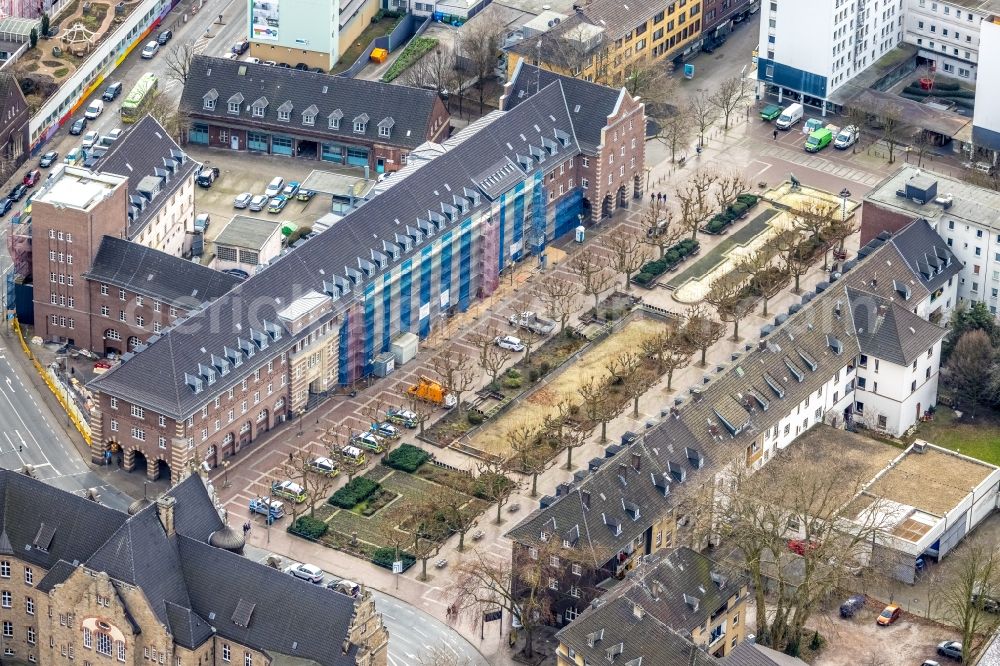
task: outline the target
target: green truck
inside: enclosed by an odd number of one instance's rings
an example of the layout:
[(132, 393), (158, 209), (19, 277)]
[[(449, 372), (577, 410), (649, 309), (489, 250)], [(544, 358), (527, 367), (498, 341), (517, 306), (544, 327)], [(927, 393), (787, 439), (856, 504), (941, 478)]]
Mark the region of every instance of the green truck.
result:
[(773, 121), (781, 115), (782, 109), (780, 106), (773, 104), (769, 104), (762, 108), (760, 113), (761, 119), (768, 122)]
[(832, 142), (834, 135), (830, 129), (826, 128), (821, 128), (812, 132), (808, 137), (804, 145), (806, 152), (818, 152)]

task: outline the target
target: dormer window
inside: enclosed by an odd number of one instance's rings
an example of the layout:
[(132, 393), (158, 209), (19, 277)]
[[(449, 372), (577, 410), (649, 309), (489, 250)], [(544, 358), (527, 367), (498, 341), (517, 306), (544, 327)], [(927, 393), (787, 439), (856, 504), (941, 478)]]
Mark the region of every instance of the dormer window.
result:
[(312, 126), (315, 124), (315, 119), (318, 109), (316, 105), (312, 105), (306, 109), (302, 113), (302, 121), (303, 125)]
[(228, 113), (235, 114), (239, 114), (240, 110), (240, 104), (237, 102), (230, 102), (228, 105)]
[(206, 110), (214, 111), (216, 107), (216, 101), (218, 97), (218, 92), (213, 88), (206, 93), (203, 97), (203, 109)]
[(252, 113), (253, 117), (264, 117), (266, 109), (268, 105), (268, 101), (265, 97), (260, 98), (251, 105)]
[(364, 113), (354, 118), (353, 123), (353, 129), (354, 133), (364, 134), (366, 131), (367, 125), (370, 119), (368, 115)]
[(340, 109), (336, 109), (328, 115), (328, 129), (340, 129), (340, 124), (343, 117), (343, 113)]
[(379, 122), (378, 126), (379, 132), (379, 136), (387, 138), (391, 135), (391, 130), (395, 123), (394, 119), (392, 117), (388, 117)]
[(293, 106), (290, 101), (286, 101), (280, 106), (278, 108), (277, 112), (278, 116), (278, 120), (286, 122), (290, 121), (291, 114), (293, 110)]

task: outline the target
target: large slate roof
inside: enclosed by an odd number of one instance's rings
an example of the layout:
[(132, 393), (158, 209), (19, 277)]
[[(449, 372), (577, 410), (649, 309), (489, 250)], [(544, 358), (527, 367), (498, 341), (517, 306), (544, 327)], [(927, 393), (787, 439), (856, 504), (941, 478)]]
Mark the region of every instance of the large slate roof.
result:
[(562, 75), (527, 63), (525, 59), (521, 59), (516, 67), (513, 77), (505, 92), (505, 108), (513, 108), (538, 91), (557, 81), (561, 83), (572, 120), (577, 139), (585, 152), (594, 153), (602, 140), (601, 133), (607, 122), (608, 116), (616, 111), (623, 96), (629, 94), (623, 89), (617, 89), (593, 83), (577, 78)]
[(890, 240), (927, 290), (932, 293), (961, 271), (963, 265), (955, 256), (942, 238), (937, 234), (926, 220), (921, 218), (913, 222), (894, 234)]
[[(128, 177), (129, 216), (128, 237), (134, 238), (158, 212), (164, 200), (171, 197), (187, 179), (192, 178), (199, 165), (188, 157), (157, 120), (152, 115), (146, 115), (113, 144), (100, 163), (99, 172)], [(147, 193), (152, 185), (158, 190), (150, 199)]]
[[(0, 469), (0, 535), (7, 536), (6, 551), (49, 571), (37, 584), (46, 593), (67, 580), (79, 567), (106, 573), (115, 585), (130, 585), (140, 588), (160, 622), (167, 626), (178, 644), (193, 649), (216, 634), (253, 647), (271, 655), (287, 655), (329, 666), (347, 666), (354, 663), (355, 646), (344, 655), (343, 648), (354, 613), (353, 598), (297, 579), (233, 553), (207, 545), (207, 532), (223, 525), (201, 476), (192, 475), (166, 493), (174, 499), (174, 536), (166, 535), (155, 503), (131, 516), (9, 470)], [(255, 606), (245, 627), (236, 625), (232, 617), (240, 600)], [(45, 550), (33, 544), (47, 532), (39, 529), (44, 525), (54, 530)]]
[[(277, 130), (281, 128), (301, 134), (316, 135), (325, 138), (358, 139), (413, 149), (433, 137), (432, 128), (435, 109), (443, 105), (436, 92), (422, 89), (239, 61), (196, 54), (192, 61), (180, 104), (193, 118)], [(367, 114), (368, 120), (365, 134), (354, 133), (354, 118)], [(379, 136), (379, 123), (388, 118), (394, 121), (389, 138)], [(290, 103), (290, 121), (278, 120), (278, 108)], [(341, 118), (339, 129), (329, 129), (328, 117), (336, 112)], [(229, 113), (229, 100), (239, 100), (239, 115)], [(251, 108), (255, 104), (265, 107), (263, 117), (253, 116)], [(314, 118), (312, 126), (303, 123), (303, 114), (307, 109)], [(203, 108), (206, 95), (215, 100), (214, 110)]]
[[(896, 245), (881, 241), (860, 263), (790, 316), (782, 315), (783, 323), (707, 382), (691, 389), (680, 405), (664, 405), (669, 415), (634, 442), (558, 496), (553, 503), (528, 515), (507, 534), (518, 543), (538, 545), (541, 531), (553, 523), (561, 533), (577, 524), (592, 528), (581, 531), (580, 552), (594, 554), (595, 566), (604, 564), (602, 557), (645, 531), (654, 517), (665, 515), (687, 489), (709, 480), (795, 407), (817, 392), (849, 359), (862, 352), (905, 366), (939, 340), (946, 330), (919, 317), (910, 310), (928, 291), (908, 267)], [(649, 493), (654, 484), (648, 475), (634, 483), (620, 484), (619, 470), (626, 467), (634, 453), (640, 455), (643, 468), (668, 473), (669, 494)], [(619, 507), (629, 502), (642, 507), (644, 518), (637, 521), (624, 520), (621, 538), (612, 537), (600, 518), (603, 510), (619, 519), (628, 514)], [(586, 510), (579, 496), (591, 488), (591, 510)], [(911, 299), (905, 300), (897, 288), (905, 282), (911, 288)], [(700, 468), (693, 468), (691, 451), (704, 457)], [(812, 407), (802, 415), (815, 423)], [(593, 498), (604, 495), (597, 510)]]
[(622, 596), (596, 608), (589, 608), (575, 620), (557, 634), (561, 642), (588, 664), (601, 664), (605, 663), (665, 666), (669, 665), (692, 666), (714, 666), (718, 662), (688, 639), (649, 613), (637, 613), (634, 603)]
[[(433, 211), (436, 215), (469, 189), (480, 199), (465, 212), (483, 209), (502, 193), (491, 188), (486, 179), (493, 177), (496, 165), (525, 174), (517, 159), (530, 155), (529, 147), (540, 148), (543, 138), (554, 142), (561, 136), (568, 145), (557, 142), (556, 153), (548, 158), (555, 164), (580, 152), (561, 84), (557, 81), (489, 124), (441, 156), (424, 165), (406, 177), (406, 187), (395, 187), (359, 208), (328, 229), (195, 313), (183, 325), (167, 330), (156, 343), (91, 382), (93, 388), (177, 418), (185, 418), (210, 399), (238, 383), (257, 366), (247, 362), (197, 395), (185, 382), (185, 373), (198, 374), (200, 364), (210, 368), (213, 356), (223, 357), (225, 347), (238, 349), (237, 338), (249, 339), (251, 329), (263, 333), (265, 321), (274, 326), (267, 349), (257, 349), (256, 362), (276, 356), (293, 344), (290, 336), (281, 326), (277, 313), (309, 290), (324, 292), (324, 282), (345, 275), (345, 266), (357, 270), (359, 257), (370, 261), (372, 249), (382, 251), (384, 242), (394, 242), (397, 234), (407, 234), (407, 224), (415, 227)], [(334, 303), (335, 314), (349, 306), (370, 280), (380, 280), (382, 271), (377, 270)], [(419, 252), (423, 243), (415, 243), (410, 252), (401, 252), (386, 270)], [(457, 225), (444, 219), (442, 231)], [(148, 381), (151, 376), (159, 378), (155, 384)]]
[(106, 235), (102, 240), (91, 267), (85, 275), (92, 280), (127, 289), (143, 296), (190, 310), (203, 303), (220, 297), (240, 282), (239, 278), (128, 240)]

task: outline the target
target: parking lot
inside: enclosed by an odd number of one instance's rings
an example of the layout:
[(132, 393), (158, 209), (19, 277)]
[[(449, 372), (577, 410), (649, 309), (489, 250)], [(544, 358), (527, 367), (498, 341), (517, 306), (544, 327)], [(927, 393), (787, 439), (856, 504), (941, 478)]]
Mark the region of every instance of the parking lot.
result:
[[(220, 168), (220, 175), (211, 188), (196, 188), (196, 213), (210, 213), (212, 222), (206, 234), (206, 242), (212, 242), (230, 219), (237, 214), (283, 222), (291, 222), (299, 226), (311, 226), (315, 220), (329, 211), (330, 197), (319, 193), (307, 203), (292, 199), (279, 214), (271, 214), (266, 211), (252, 212), (247, 209), (238, 210), (233, 207), (233, 199), (241, 193), (263, 194), (270, 180), (276, 176), (281, 176), (286, 182), (295, 181), (302, 183), (314, 169), (343, 171), (343, 169), (322, 162), (224, 151), (189, 145), (185, 149), (192, 158), (210, 167)], [(362, 169), (351, 169), (358, 175), (362, 175)]]

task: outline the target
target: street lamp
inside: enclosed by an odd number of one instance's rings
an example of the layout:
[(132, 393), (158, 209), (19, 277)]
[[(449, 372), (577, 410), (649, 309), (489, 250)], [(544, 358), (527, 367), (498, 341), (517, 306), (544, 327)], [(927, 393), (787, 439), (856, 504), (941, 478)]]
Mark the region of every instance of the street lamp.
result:
[(851, 192), (845, 187), (839, 194), (842, 199), (842, 222), (846, 222), (847, 206), (847, 199), (851, 196)]
[(224, 479), (223, 488), (229, 488), (230, 484), (228, 480), (228, 468), (230, 465), (230, 460), (223, 460), (222, 464), (224, 471)]

